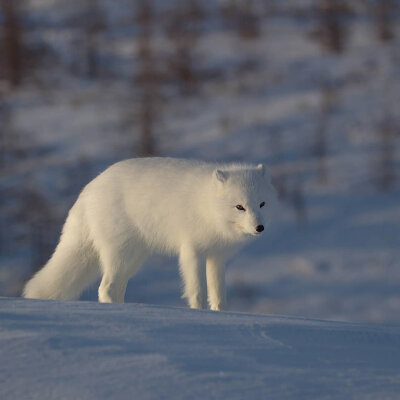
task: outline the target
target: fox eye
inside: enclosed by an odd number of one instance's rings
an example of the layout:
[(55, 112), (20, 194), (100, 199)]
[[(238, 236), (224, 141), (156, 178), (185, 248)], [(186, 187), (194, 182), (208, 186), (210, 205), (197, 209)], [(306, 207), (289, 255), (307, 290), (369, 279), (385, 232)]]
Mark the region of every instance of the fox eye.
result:
[(244, 207), (243, 206), (239, 204), (240, 205), (236, 205), (236, 208), (241, 211), (246, 211)]
[(262, 208), (265, 204), (265, 202), (263, 202), (260, 204), (260, 208)]

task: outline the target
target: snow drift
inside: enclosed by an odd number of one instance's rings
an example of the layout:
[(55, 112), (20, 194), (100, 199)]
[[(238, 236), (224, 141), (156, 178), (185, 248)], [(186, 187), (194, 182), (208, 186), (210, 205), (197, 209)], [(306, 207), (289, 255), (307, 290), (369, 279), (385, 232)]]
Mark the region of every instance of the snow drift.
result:
[(314, 320), (277, 316), (225, 313), (133, 304), (102, 304), (87, 302), (64, 302), (0, 298), (0, 399), (161, 399), (165, 398), (182, 399), (264, 399), (268, 398), (291, 399), (394, 399), (400, 397), (400, 326), (368, 325)]

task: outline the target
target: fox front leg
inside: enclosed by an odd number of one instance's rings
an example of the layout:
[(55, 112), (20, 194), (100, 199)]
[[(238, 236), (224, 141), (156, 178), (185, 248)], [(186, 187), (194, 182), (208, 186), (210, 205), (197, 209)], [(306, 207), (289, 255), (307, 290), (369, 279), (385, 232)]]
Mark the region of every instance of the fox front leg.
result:
[(184, 292), (182, 297), (187, 299), (190, 307), (196, 309), (205, 309), (207, 305), (206, 298), (206, 274), (205, 257), (203, 256), (192, 247), (187, 245), (181, 247), (179, 258), (180, 266), (180, 270), (184, 285)]
[(206, 267), (207, 281), (208, 299), (209, 305), (211, 310), (221, 311), (226, 309), (226, 298), (225, 275), (225, 269), (224, 260), (220, 259), (216, 257), (208, 257), (207, 260)]

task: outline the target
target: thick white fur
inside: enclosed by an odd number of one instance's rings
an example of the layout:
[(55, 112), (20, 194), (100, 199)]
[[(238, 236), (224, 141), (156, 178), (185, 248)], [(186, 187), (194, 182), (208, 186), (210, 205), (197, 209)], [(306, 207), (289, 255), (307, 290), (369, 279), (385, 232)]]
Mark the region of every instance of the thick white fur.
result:
[[(224, 262), (230, 255), (257, 234), (255, 226), (268, 224), (275, 195), (264, 167), (241, 164), (216, 164), (168, 158), (143, 158), (123, 161), (115, 164), (98, 176), (85, 187), (69, 212), (58, 246), (49, 261), (25, 286), (24, 297), (46, 299), (76, 299), (86, 287), (102, 276), (98, 292), (100, 302), (123, 302), (128, 279), (136, 273), (149, 253), (156, 252), (179, 255), (180, 269), (184, 284), (184, 296), (192, 308), (206, 308), (207, 299), (212, 310), (223, 310), (226, 305), (224, 269)], [(247, 211), (240, 211), (236, 207), (240, 203)], [(260, 208), (262, 202), (266, 203), (264, 207)]]

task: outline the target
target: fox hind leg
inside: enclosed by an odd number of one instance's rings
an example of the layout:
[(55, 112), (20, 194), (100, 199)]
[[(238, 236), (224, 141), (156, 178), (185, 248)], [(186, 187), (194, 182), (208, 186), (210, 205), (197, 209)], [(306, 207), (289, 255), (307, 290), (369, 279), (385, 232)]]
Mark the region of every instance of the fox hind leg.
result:
[(122, 303), (124, 302), (126, 288), (129, 278), (135, 274), (140, 268), (148, 253), (143, 248), (137, 247), (132, 250), (124, 248), (114, 249), (105, 247), (100, 252), (100, 260), (103, 274), (101, 282), (98, 290), (99, 302), (106, 302), (111, 303), (115, 302)]

